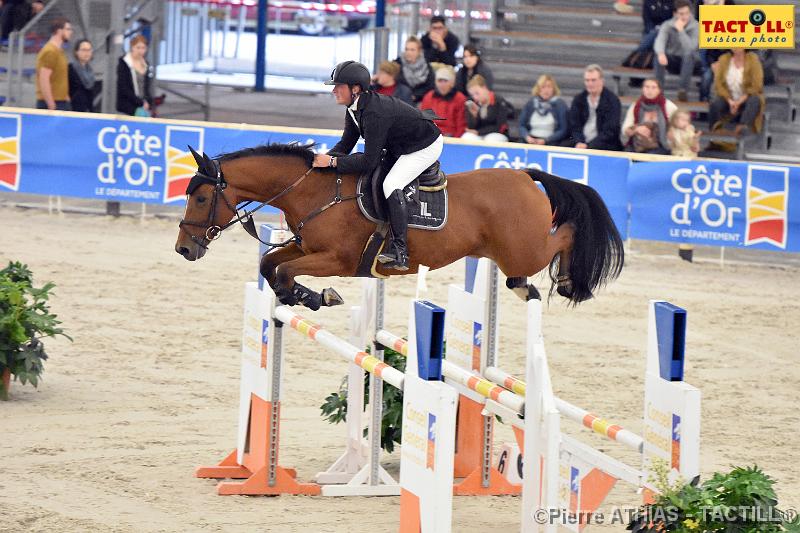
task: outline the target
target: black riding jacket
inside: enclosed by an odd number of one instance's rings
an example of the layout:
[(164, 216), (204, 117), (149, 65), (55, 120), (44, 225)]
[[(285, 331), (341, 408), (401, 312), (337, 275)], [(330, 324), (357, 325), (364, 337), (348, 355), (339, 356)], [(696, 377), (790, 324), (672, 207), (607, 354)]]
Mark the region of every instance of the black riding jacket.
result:
[[(358, 126), (354, 123), (348, 110), (345, 110), (345, 127), (341, 140), (329, 151), (330, 155), (337, 156), (337, 167), (339, 172), (355, 174), (372, 171), (380, 162), (381, 154), (384, 147), (393, 158), (418, 151), (430, 145), (442, 134), (429, 115), (396, 98), (371, 92), (361, 93), (358, 100), (357, 109), (354, 113)], [(365, 140), (365, 152), (350, 154), (360, 136)]]

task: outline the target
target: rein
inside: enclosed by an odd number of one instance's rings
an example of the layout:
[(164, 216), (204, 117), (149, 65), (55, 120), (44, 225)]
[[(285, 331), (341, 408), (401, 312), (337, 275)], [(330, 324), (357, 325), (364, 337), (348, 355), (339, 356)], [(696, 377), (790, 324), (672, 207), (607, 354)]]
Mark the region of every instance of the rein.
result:
[[(184, 218), (179, 222), (179, 227), (190, 226), (205, 228), (204, 238), (189, 234), (191, 240), (206, 250), (210, 242), (219, 239), (222, 231), (239, 222), (248, 234), (269, 248), (268, 252), (275, 248), (284, 247), (292, 243), (300, 243), (301, 239), (299, 233), (308, 222), (331, 207), (342, 202), (359, 198), (362, 194), (358, 194), (342, 197), (341, 192), (342, 178), (337, 174), (334, 196), (333, 200), (321, 207), (316, 209), (302, 219), (297, 227), (297, 234), (283, 242), (277, 243), (264, 242), (258, 235), (253, 218), (253, 214), (292, 191), (310, 175), (314, 168), (310, 168), (292, 183), (270, 199), (260, 203), (254, 208), (249, 211), (245, 209), (243, 213), (238, 212), (254, 202), (249, 200), (240, 205), (232, 206), (224, 192), (228, 185), (224, 177), (218, 160), (213, 159), (215, 177), (210, 176), (204, 172), (198, 170), (187, 188), (187, 199), (201, 183), (206, 183), (214, 185), (214, 194), (208, 218), (205, 222), (188, 221)], [(236, 217), (222, 226), (213, 224), (216, 213), (217, 202), (220, 195), (228, 208), (235, 213)]]

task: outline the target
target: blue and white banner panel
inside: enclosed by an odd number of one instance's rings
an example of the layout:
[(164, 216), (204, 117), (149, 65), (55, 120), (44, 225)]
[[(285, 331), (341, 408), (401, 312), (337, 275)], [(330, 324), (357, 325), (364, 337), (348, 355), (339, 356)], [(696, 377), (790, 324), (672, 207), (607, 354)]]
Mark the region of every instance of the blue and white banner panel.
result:
[[(316, 143), (316, 150), (325, 153), (339, 140), (338, 132), (216, 124), (181, 121), (125, 119), (104, 115), (58, 113), (46, 114), (21, 110), (0, 112), (0, 190), (95, 199), (156, 203), (183, 203), (187, 184), (197, 167), (188, 149), (189, 145), (212, 156), (266, 143)], [(499, 145), (448, 143), (442, 155), (442, 165), (445, 172), (452, 173), (483, 168), (537, 168), (590, 185), (599, 191), (608, 205), (620, 230), (625, 230), (627, 204), (625, 182), (629, 161), (625, 158), (528, 149), (523, 145)]]
[(633, 163), (628, 178), (631, 209), (631, 237), (646, 240), (670, 241), (720, 246), (732, 246), (777, 251), (800, 252), (800, 167), (741, 162), (696, 160), (681, 162)]

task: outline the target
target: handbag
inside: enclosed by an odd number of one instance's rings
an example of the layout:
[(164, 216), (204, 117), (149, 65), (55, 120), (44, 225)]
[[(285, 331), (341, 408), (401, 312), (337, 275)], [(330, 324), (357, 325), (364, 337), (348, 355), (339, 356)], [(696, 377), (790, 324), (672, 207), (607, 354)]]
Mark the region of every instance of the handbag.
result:
[(134, 116), (141, 117), (146, 117), (150, 119), (151, 115), (150, 111), (146, 109), (142, 106), (136, 108), (134, 112)]

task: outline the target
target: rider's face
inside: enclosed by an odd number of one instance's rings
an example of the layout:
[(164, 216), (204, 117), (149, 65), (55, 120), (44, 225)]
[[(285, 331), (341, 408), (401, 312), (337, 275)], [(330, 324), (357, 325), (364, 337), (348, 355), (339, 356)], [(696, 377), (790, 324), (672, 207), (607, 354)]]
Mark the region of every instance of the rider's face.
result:
[(336, 103), (342, 105), (350, 105), (352, 102), (351, 91), (347, 84), (335, 84), (332, 90), (332, 93), (336, 99)]

